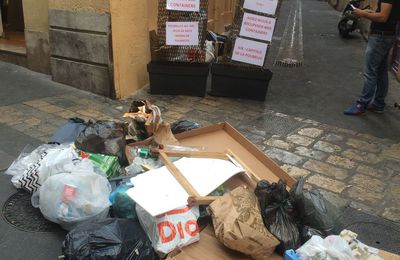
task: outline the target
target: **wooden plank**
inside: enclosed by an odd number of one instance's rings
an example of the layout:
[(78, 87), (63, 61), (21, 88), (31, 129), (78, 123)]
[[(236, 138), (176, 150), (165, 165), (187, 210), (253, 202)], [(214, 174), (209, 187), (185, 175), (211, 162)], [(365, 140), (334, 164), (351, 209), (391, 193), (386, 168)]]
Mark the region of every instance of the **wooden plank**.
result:
[(96, 32), (101, 32), (105, 34), (110, 33), (111, 29), (111, 19), (109, 13), (101, 13), (87, 12), (71, 11), (63, 10), (49, 9), (49, 23), (50, 27), (57, 27), (66, 28), (74, 30), (80, 30)]
[(199, 205), (209, 205), (219, 198), (221, 198), (218, 196), (207, 196), (203, 197), (189, 197), (188, 201), (188, 205), (192, 206)]
[(98, 35), (80, 32), (76, 32), (60, 30), (56, 29), (49, 29), (50, 48), (50, 52), (52, 56), (64, 57), (67, 58), (108, 65), (109, 64), (110, 42), (110, 38), (106, 35)]
[(228, 159), (226, 155), (226, 154), (218, 152), (198, 151), (178, 151), (164, 150), (163, 152), (167, 154), (168, 156), (173, 157), (179, 157), (198, 158), (210, 158), (227, 160)]
[[(230, 150), (228, 148), (227, 154), (230, 160), (236, 164), (238, 163), (246, 172), (248, 175), (248, 177), (256, 184), (253, 186), (256, 186), (261, 179), (261, 178), (256, 175), (243, 161), (243, 160)], [(236, 161), (237, 163), (234, 162)]]
[(264, 164), (267, 165), (272, 172), (281, 179), (286, 181), (288, 186), (291, 187), (296, 183), (296, 180), (290, 176), (276, 164), (273, 160), (268, 157), (257, 147), (253, 144), (245, 137), (235, 129), (228, 123), (225, 123), (224, 128), (227, 133), (234, 139), (241, 143), (248, 151), (252, 153), (254, 157)]
[(110, 97), (112, 88), (112, 81), (110, 78), (109, 69), (106, 67), (82, 63), (60, 59), (51, 57), (51, 64), (53, 79), (55, 81), (62, 83), (84, 90), (89, 91), (93, 93), (105, 96)]
[(160, 151), (160, 158), (163, 162), (167, 168), (176, 179), (189, 195), (191, 197), (200, 197), (200, 196), (194, 188), (186, 179), (176, 166), (170, 161), (166, 153), (162, 151)]

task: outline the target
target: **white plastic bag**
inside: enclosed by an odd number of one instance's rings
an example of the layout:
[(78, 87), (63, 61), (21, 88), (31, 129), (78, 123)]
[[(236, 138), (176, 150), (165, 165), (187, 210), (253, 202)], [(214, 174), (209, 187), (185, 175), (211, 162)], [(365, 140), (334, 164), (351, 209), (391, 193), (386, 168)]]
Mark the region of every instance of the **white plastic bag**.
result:
[(300, 260), (355, 260), (350, 247), (346, 241), (339, 236), (329, 236), (324, 239), (318, 236), (312, 236), (312, 238), (303, 245), (303, 246), (296, 250), (297, 255), (298, 255)]
[(14, 186), (19, 189), (22, 188), (31, 193), (36, 191), (46, 180), (50, 176), (63, 172), (67, 172), (73, 165), (73, 161), (79, 158), (74, 149), (67, 145), (42, 145), (29, 154), (23, 152), (19, 157), (8, 169), (5, 173), (13, 176), (11, 180)]
[(32, 205), (39, 208), (46, 219), (59, 224), (66, 230), (71, 230), (77, 225), (87, 221), (93, 221), (106, 218), (107, 217), (110, 204), (109, 197), (111, 191), (111, 187), (106, 177), (100, 175), (96, 173), (92, 164), (89, 160), (85, 159), (77, 163), (71, 173), (62, 173), (51, 176), (45, 181), (38, 191), (32, 196)]
[(32, 164), (42, 159), (47, 154), (47, 150), (48, 150), (57, 146), (59, 145), (51, 145), (45, 144), (47, 145), (42, 145), (38, 147), (35, 149), (29, 145), (26, 146), (18, 157), (5, 172), (5, 174), (13, 176), (17, 176), (23, 174), (24, 171)]
[(137, 204), (136, 207), (136, 212), (143, 228), (152, 242), (153, 247), (156, 251), (162, 257), (176, 249), (186, 246), (198, 241), (200, 240), (199, 229), (197, 222), (197, 218), (199, 217), (199, 210), (198, 206), (190, 209), (187, 207), (177, 209), (169, 212), (157, 217), (153, 217)]

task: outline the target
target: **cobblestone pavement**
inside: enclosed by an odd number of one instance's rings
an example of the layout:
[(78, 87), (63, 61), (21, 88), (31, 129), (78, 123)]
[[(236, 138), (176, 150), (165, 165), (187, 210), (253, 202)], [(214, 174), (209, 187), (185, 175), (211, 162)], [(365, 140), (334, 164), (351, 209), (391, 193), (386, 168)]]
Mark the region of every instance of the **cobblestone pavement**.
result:
[[(79, 117), (87, 119), (123, 120), (122, 115), (129, 107), (130, 100), (137, 98), (147, 98), (162, 109), (164, 120), (171, 122), (181, 119), (193, 120), (204, 126), (219, 122), (226, 121), (233, 125), (275, 161), (292, 176), (296, 178), (303, 176), (307, 179), (307, 187), (317, 187), (322, 189), (325, 196), (339, 206), (350, 205), (359, 209), (400, 223), (400, 145), (391, 140), (377, 138), (373, 136), (324, 124), (303, 118), (294, 117), (269, 110), (268, 104), (260, 102), (210, 97), (156, 96), (147, 94), (144, 90), (129, 100), (115, 101), (80, 91), (32, 100), (21, 103), (0, 107), (0, 124), (5, 124), (5, 126), (46, 143), (54, 131), (70, 117)], [(3, 146), (0, 150), (0, 155), (9, 156)]]

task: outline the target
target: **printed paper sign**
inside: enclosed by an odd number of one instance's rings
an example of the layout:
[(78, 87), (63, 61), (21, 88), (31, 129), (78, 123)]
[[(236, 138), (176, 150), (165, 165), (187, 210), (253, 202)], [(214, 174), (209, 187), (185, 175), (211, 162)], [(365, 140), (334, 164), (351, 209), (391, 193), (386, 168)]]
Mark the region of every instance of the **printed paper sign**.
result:
[(166, 22), (166, 44), (174, 46), (189, 46), (198, 45), (199, 41), (198, 32), (199, 26), (198, 22)]
[(271, 18), (247, 13), (244, 13), (243, 20), (241, 28), (240, 35), (252, 38), (271, 42), (276, 20), (275, 18)]
[(200, 11), (200, 0), (167, 0), (167, 10), (185, 11), (198, 12)]
[(271, 15), (275, 15), (278, 3), (278, 0), (245, 0), (244, 7), (246, 9), (247, 9), (263, 13)]
[(232, 60), (242, 62), (259, 66), (263, 66), (268, 46), (267, 44), (254, 41), (248, 40), (241, 38), (238, 37), (236, 40), (234, 49), (232, 57)]

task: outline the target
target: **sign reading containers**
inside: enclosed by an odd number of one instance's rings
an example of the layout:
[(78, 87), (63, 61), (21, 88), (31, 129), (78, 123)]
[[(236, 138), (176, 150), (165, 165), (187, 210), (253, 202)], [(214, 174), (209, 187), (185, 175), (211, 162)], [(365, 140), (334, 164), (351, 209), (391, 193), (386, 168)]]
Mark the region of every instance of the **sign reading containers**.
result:
[(200, 10), (200, 0), (167, 0), (167, 10), (184, 11), (195, 12), (199, 12)]
[[(273, 33), (275, 28), (276, 18), (273, 18), (244, 12), (239, 36), (254, 39), (259, 41), (248, 40), (243, 38), (237, 37), (232, 56), (232, 60), (246, 63), (258, 66), (263, 66), (265, 61), (268, 45), (272, 40)], [(244, 8), (250, 10), (264, 13), (268, 15), (275, 15), (277, 7), (278, 0), (245, 0), (244, 4)]]

